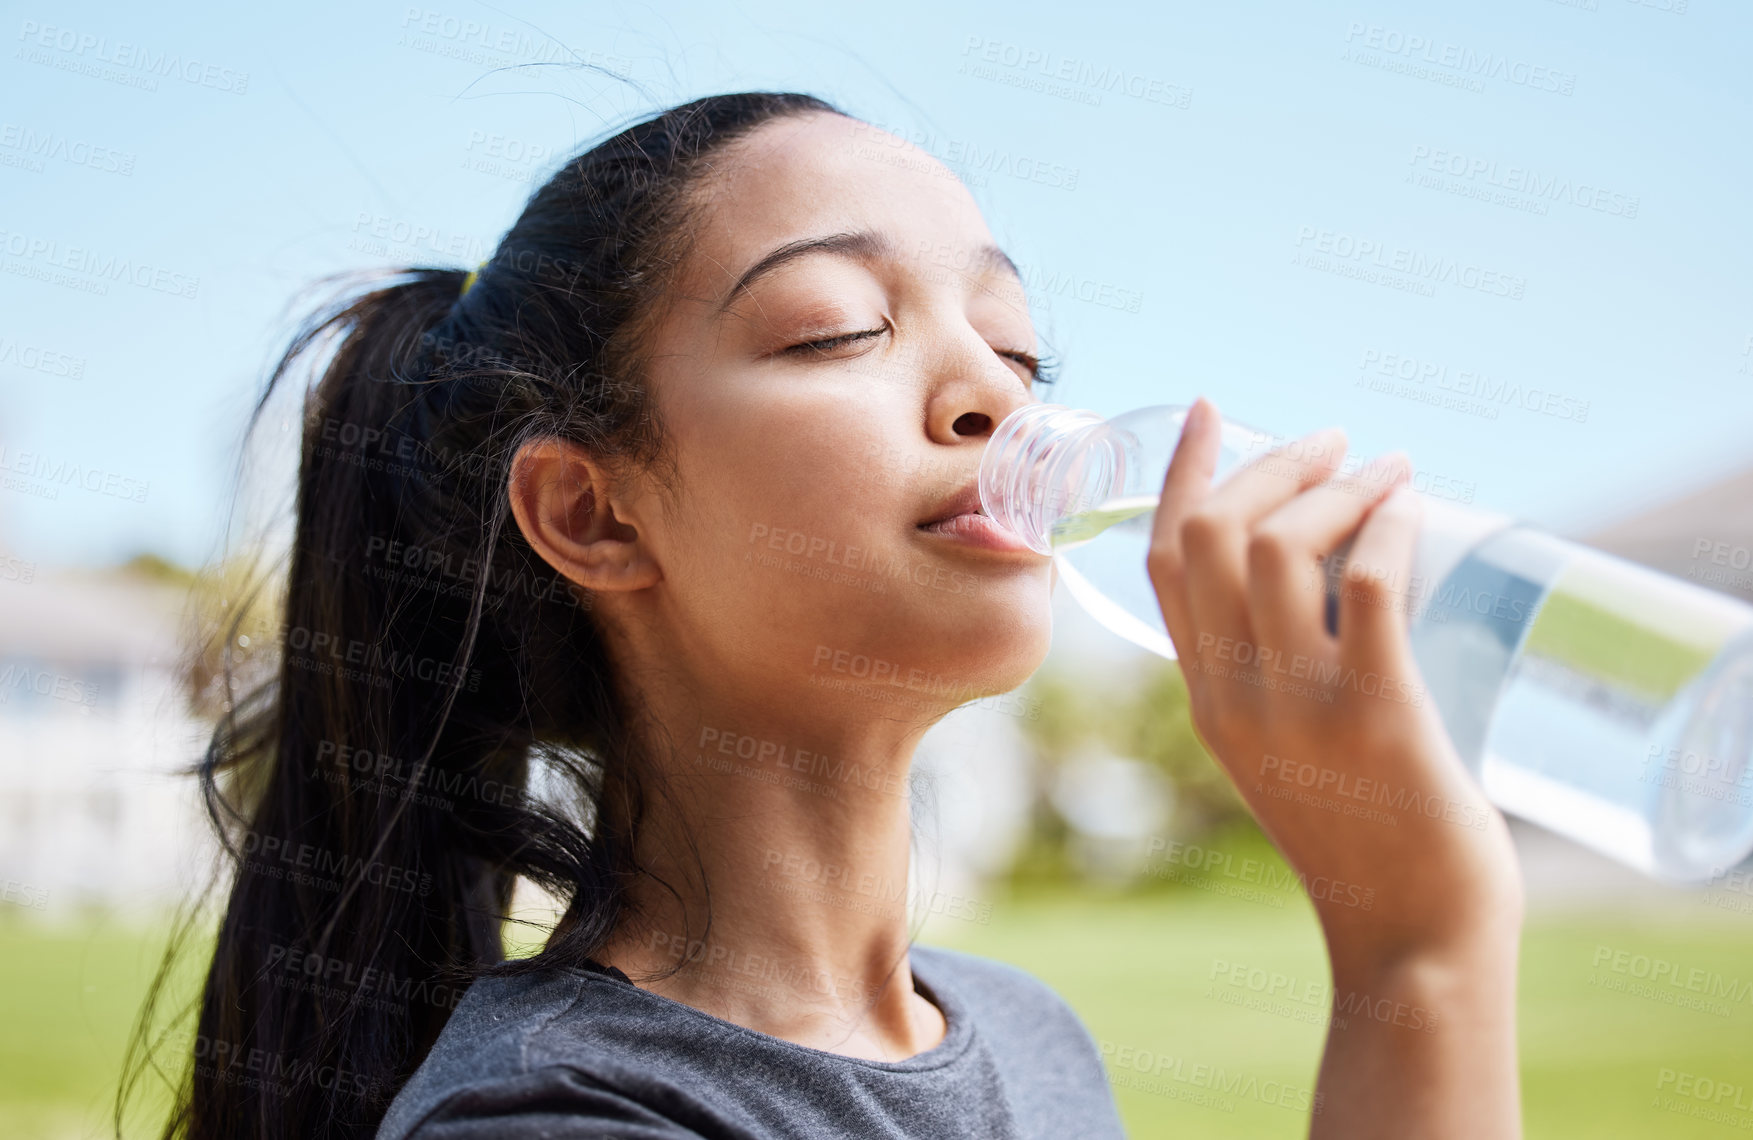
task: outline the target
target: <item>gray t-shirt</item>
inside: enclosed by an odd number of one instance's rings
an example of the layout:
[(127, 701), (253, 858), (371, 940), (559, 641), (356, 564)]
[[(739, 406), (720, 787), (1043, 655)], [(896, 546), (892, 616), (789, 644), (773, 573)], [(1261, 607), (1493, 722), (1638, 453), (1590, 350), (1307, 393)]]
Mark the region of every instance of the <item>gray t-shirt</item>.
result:
[(863, 1140), (1024, 1140), (1111, 1140), (1124, 1134), (1096, 1045), (1074, 1012), (1045, 984), (1015, 967), (947, 949), (915, 946), (909, 955), (916, 986), (946, 1017), (946, 1037), (934, 1048), (897, 1063), (857, 1059), (798, 1045), (724, 1021), (595, 970), (564, 970), (517, 978), (483, 979), (470, 987), (430, 1054), (393, 1102), (377, 1140), (464, 1140), (550, 1138), (557, 1140), (794, 1140), (853, 1137)]

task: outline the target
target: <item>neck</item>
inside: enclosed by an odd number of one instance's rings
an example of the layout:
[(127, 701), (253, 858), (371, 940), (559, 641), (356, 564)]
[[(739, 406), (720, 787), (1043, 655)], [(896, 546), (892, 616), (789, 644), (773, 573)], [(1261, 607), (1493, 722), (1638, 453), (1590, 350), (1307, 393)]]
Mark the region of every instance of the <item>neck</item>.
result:
[(724, 697), (672, 675), (667, 685), (650, 676), (638, 689), (648, 722), (640, 732), (650, 772), (636, 844), (641, 871), (629, 889), (627, 913), (600, 956), (644, 988), (768, 1035), (847, 1055), (896, 1061), (930, 1048), (944, 1036), (942, 1015), (914, 991), (908, 960), (907, 906), (911, 827), (907, 777), (915, 746), (936, 715), (901, 723), (848, 700)]

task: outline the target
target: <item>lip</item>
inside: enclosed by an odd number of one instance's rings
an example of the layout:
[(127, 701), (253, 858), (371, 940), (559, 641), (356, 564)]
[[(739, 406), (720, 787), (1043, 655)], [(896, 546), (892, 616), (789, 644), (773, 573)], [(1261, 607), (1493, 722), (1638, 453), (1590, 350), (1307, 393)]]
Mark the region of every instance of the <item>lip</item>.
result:
[(964, 545), (1000, 552), (1037, 554), (1020, 537), (1002, 526), (983, 512), (977, 486), (971, 483), (936, 512), (932, 518), (918, 524), (916, 529), (923, 533), (939, 536)]

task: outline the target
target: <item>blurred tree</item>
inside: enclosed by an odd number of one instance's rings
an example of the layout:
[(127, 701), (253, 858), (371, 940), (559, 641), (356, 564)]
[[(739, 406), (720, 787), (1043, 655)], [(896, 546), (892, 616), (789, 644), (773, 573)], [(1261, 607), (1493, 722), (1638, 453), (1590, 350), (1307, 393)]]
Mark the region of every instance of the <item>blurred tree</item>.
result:
[(230, 710), (232, 701), (242, 697), (277, 665), (277, 639), (283, 619), (284, 576), (278, 567), (266, 567), (267, 559), (261, 556), (244, 556), (205, 567), (188, 579), (189, 604), (185, 635), (185, 679), (192, 711), (205, 719), (216, 720)]
[(1069, 855), (1070, 826), (1054, 808), (1047, 794), (1060, 765), (1089, 739), (1091, 719), (1089, 694), (1055, 671), (1038, 672), (1026, 689), (1039, 714), (1022, 722), (1031, 746), (1033, 796), (1029, 832), (1013, 863), (1010, 878), (1015, 883), (1061, 882), (1073, 877)]
[(1030, 835), (1014, 864), (1011, 877), (1014, 883), (1061, 882), (1076, 877), (1075, 860), (1070, 857), (1071, 827), (1054, 807), (1046, 792), (1059, 771), (1082, 752), (1103, 751), (1145, 763), (1162, 772), (1174, 787), (1174, 809), (1165, 829), (1173, 839), (1187, 841), (1254, 830), (1251, 818), (1227, 774), (1201, 744), (1191, 723), (1186, 685), (1177, 664), (1164, 660), (1150, 665), (1135, 685), (1125, 689), (1093, 684), (1058, 670), (1043, 670), (1030, 681), (1028, 691), (1040, 714), (1024, 724), (1034, 752), (1035, 803)]
[(1191, 721), (1186, 683), (1178, 665), (1162, 660), (1152, 668), (1135, 697), (1127, 703), (1126, 715), (1115, 720), (1113, 746), (1122, 754), (1154, 764), (1168, 776), (1176, 788), (1176, 814), (1172, 829), (1178, 837), (1202, 835), (1251, 817), (1228, 775), (1199, 740)]
[(126, 561), (119, 569), (123, 574), (147, 580), (159, 584), (187, 588), (192, 585), (196, 577), (194, 573), (153, 552), (143, 552)]

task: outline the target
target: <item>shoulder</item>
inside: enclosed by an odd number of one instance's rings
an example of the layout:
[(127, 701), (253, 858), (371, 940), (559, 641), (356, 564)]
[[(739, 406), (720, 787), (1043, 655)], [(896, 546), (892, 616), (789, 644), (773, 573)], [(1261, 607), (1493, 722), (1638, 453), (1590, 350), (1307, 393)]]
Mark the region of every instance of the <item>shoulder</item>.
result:
[(1021, 968), (1005, 962), (943, 947), (915, 945), (909, 953), (915, 975), (929, 986), (940, 982), (954, 987), (959, 997), (978, 1007), (1001, 1006), (1005, 1008), (1025, 1007), (1038, 1012), (1063, 1013), (1076, 1018), (1070, 1007), (1059, 994), (1041, 979)]
[(1015, 965), (943, 948), (915, 947), (910, 953), (915, 977), (969, 1019), (1001, 1076), (1019, 1120), (1034, 1122), (1054, 1137), (1116, 1137), (1125, 1135), (1099, 1048), (1084, 1023), (1064, 998), (1045, 982)]
[(469, 988), (426, 1059), (394, 1099), (377, 1133), (378, 1140), (540, 1136), (556, 1138), (578, 1135), (577, 1127), (588, 1125), (591, 1140), (618, 1136), (677, 1137), (694, 1135), (671, 1124), (591, 1075), (594, 1049), (578, 1041), (557, 1042), (551, 1029), (595, 1005), (614, 1000), (613, 990), (581, 973), (551, 970), (540, 974), (479, 980)]
[(1046, 1049), (1093, 1055), (1096, 1046), (1079, 1016), (1058, 992), (1036, 976), (1016, 966), (1000, 961), (941, 947), (915, 946), (910, 953), (915, 977), (933, 989), (947, 987), (953, 991), (954, 1000), (966, 1008), (972, 1020), (993, 1047), (1001, 1051)]

